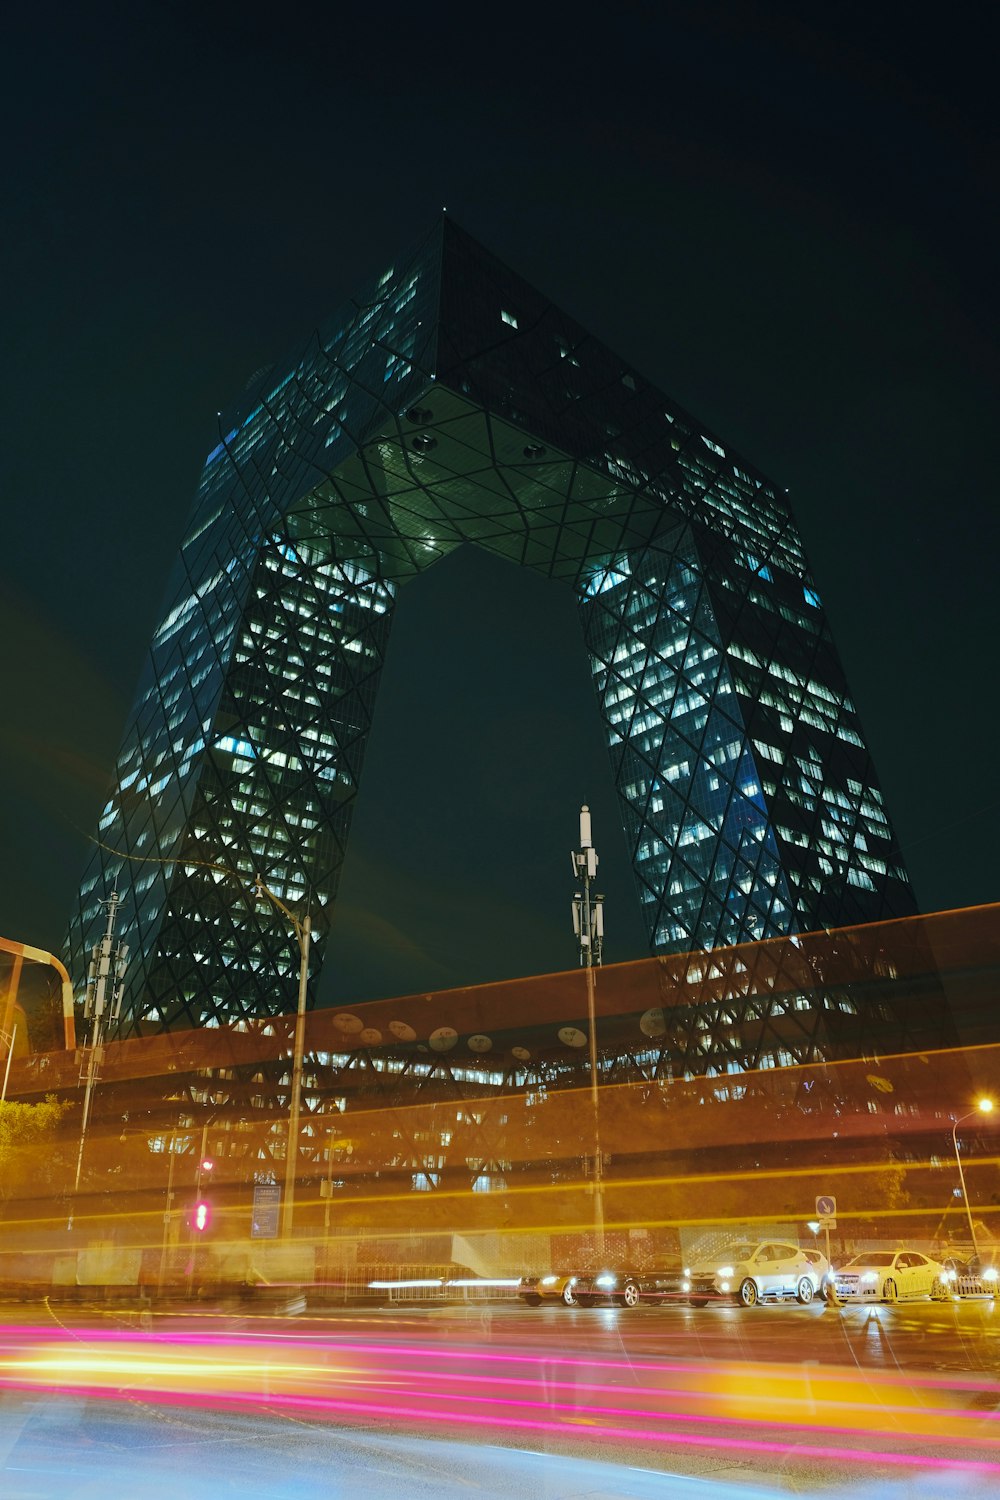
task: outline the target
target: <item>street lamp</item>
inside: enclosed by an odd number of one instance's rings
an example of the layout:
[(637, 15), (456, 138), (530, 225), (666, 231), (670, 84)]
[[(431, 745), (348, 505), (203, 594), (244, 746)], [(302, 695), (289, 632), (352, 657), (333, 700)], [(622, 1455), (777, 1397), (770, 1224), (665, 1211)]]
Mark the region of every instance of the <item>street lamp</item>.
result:
[(105, 1022), (117, 1023), (120, 1015), (128, 957), (128, 945), (114, 940), (115, 923), (121, 899), (115, 887), (108, 900), (100, 903), (108, 908), (107, 922), (103, 938), (92, 949), (84, 1007), (86, 1017), (92, 1022), (85, 1073), (80, 1077), (85, 1083), (79, 1142), (73, 1190), (73, 1200), (66, 1228), (72, 1229), (93, 1095), (103, 1061), (102, 1041)]
[(972, 1215), (960, 1153), (957, 1134), (958, 1125), (978, 1114), (990, 1114), (994, 1107), (992, 1099), (984, 1097), (979, 1100), (975, 1109), (956, 1119), (953, 1124), (953, 1143), (959, 1174), (963, 1199), (968, 1221), (974, 1257), (978, 1257), (978, 1249)]
[(256, 893), (267, 897), (271, 902), (287, 919), (295, 932), (300, 954), (299, 983), (293, 1053), (293, 1063), (284, 1190), (282, 1204), (281, 1234), (283, 1239), (289, 1238), (292, 1232), (298, 1145), (309, 955), (311, 936), (311, 919), (308, 912), (300, 919), (263, 883), (259, 876), (255, 880)]

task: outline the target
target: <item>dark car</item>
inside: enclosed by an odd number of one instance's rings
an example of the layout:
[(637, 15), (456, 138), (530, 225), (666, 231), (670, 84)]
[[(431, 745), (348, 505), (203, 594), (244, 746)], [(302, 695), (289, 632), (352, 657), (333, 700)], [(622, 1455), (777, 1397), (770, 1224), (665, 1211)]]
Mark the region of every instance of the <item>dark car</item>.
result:
[(977, 1296), (996, 1297), (1000, 1280), (1000, 1254), (995, 1250), (988, 1250), (965, 1258), (952, 1255), (943, 1258), (944, 1272), (942, 1279), (951, 1295), (962, 1297)]
[(575, 1290), (577, 1301), (582, 1305), (593, 1305), (603, 1302), (618, 1306), (637, 1307), (643, 1292), (642, 1280), (638, 1274), (621, 1270), (605, 1270), (578, 1278)]
[(590, 1306), (603, 1302), (615, 1305), (634, 1307), (640, 1299), (641, 1289), (639, 1278), (630, 1273), (603, 1270), (598, 1272), (563, 1272), (521, 1277), (517, 1295), (530, 1306), (538, 1306), (546, 1302), (558, 1303), (567, 1306)]
[(602, 1304), (632, 1308), (642, 1300), (655, 1302), (681, 1296), (682, 1268), (677, 1258), (662, 1258), (641, 1270), (606, 1266), (598, 1271), (575, 1271), (526, 1276), (521, 1279), (517, 1294), (529, 1305), (537, 1306), (547, 1301), (561, 1303), (566, 1306), (591, 1306)]

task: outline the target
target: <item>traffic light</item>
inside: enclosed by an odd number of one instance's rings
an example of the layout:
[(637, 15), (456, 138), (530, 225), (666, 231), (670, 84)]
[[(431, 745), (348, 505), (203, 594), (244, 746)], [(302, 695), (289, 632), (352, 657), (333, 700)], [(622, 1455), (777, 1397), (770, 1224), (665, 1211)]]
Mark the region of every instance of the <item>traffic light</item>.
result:
[(200, 1156), (197, 1163), (195, 1186), (195, 1201), (190, 1223), (193, 1231), (197, 1233), (203, 1233), (209, 1229), (211, 1223), (212, 1209), (210, 1201), (202, 1195), (211, 1181), (215, 1163), (210, 1156)]

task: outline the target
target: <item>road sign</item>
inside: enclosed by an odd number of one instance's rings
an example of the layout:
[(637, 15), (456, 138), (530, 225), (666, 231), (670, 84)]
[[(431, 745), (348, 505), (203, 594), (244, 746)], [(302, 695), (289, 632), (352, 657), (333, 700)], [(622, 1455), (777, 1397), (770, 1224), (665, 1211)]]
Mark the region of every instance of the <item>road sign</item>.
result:
[(278, 1234), (282, 1190), (279, 1184), (256, 1184), (254, 1190), (251, 1231), (251, 1238), (276, 1238)]
[(827, 1195), (816, 1196), (816, 1216), (822, 1221), (835, 1218), (837, 1210), (835, 1197)]

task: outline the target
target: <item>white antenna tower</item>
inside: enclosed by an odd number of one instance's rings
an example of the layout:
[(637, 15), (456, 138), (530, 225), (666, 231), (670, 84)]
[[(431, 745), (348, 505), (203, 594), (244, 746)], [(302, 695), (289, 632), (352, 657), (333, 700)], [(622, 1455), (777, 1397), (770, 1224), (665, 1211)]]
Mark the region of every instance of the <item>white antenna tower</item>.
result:
[(604, 929), (602, 894), (592, 894), (592, 882), (596, 880), (598, 857), (592, 841), (591, 814), (586, 803), (580, 810), (580, 849), (571, 853), (574, 876), (583, 887), (575, 894), (572, 905), (574, 930), (578, 943), (580, 964), (586, 971), (587, 988), (590, 1085), (593, 1125), (593, 1196), (595, 1255), (603, 1260), (605, 1249), (603, 1194), (603, 1162), (600, 1137), (596, 1019), (596, 977), (593, 969), (602, 964)]

